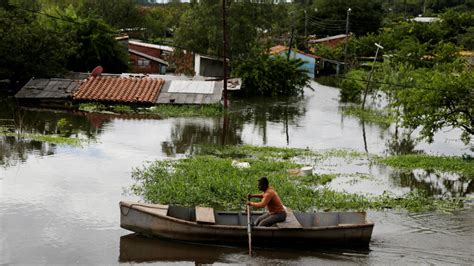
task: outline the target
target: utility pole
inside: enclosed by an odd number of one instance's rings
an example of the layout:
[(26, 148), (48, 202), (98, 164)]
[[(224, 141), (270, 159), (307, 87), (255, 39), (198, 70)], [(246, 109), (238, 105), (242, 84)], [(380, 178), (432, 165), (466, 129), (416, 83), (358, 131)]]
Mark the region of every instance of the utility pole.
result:
[(291, 50), (293, 39), (293, 37), (295, 29), (293, 25), (292, 28), (290, 39), (288, 52), (287, 57), (287, 61), (291, 60), (290, 59), (291, 54)]
[(224, 105), (224, 109), (228, 109), (227, 89), (227, 42), (226, 21), (226, 1), (228, 0), (222, 0), (222, 4), (223, 24), (223, 89)]
[(347, 53), (348, 43), (349, 25), (349, 20), (351, 9), (352, 8), (348, 8), (347, 12), (346, 21), (346, 33), (345, 40), (344, 57), (344, 70), (346, 73), (347, 69)]
[(366, 90), (365, 88), (362, 104), (361, 109), (364, 110), (366, 99), (368, 92), (372, 75), (372, 74), (374, 70), (378, 54), (379, 50), (384, 48), (380, 45), (376, 43), (374, 43), (377, 48), (375, 56), (371, 70), (370, 74), (369, 72), (368, 82), (367, 80)]

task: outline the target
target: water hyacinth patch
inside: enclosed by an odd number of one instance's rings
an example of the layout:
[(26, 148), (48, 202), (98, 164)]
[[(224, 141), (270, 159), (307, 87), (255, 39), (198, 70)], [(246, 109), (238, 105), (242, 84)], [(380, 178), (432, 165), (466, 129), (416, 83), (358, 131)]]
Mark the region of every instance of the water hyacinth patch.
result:
[[(333, 191), (323, 185), (338, 175), (294, 177), (289, 174), (288, 170), (304, 166), (296, 162), (295, 158), (299, 156), (320, 156), (320, 154), (304, 149), (290, 149), (267, 147), (238, 146), (216, 147), (201, 147), (196, 154), (184, 159), (156, 161), (142, 167), (134, 169), (132, 176), (136, 182), (130, 189), (133, 193), (143, 197), (148, 202), (189, 206), (209, 206), (219, 210), (242, 210), (246, 195), (250, 193), (257, 193), (256, 185), (259, 177), (268, 176), (273, 187), (277, 190), (285, 205), (293, 209), (302, 211), (319, 210), (357, 210), (399, 208), (411, 211), (451, 211), (462, 207), (463, 203), (460, 199), (442, 198), (431, 197), (421, 191), (413, 191), (400, 198), (387, 192), (380, 196), (369, 196), (351, 193)], [(232, 168), (232, 160), (246, 161), (251, 166), (247, 168)]]

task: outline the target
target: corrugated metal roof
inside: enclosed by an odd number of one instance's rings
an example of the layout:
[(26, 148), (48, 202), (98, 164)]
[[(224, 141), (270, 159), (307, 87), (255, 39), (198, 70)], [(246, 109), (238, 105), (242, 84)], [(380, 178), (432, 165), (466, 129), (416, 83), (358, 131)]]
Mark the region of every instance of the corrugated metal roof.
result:
[[(336, 35), (327, 37), (314, 40), (310, 40), (309, 43), (317, 43), (329, 41), (339, 39), (345, 38), (346, 36), (346, 34), (338, 34), (340, 35)], [(349, 35), (350, 37), (350, 34)]]
[(91, 77), (82, 83), (79, 89), (74, 94), (74, 100), (81, 100), (105, 101), (122, 102), (130, 102), (151, 103), (155, 103), (159, 93), (165, 81), (161, 79), (145, 78), (134, 78), (112, 77), (104, 77), (100, 76), (98, 77)]
[(78, 89), (81, 81), (70, 79), (64, 79), (54, 78), (52, 79), (32, 79), (26, 84), (22, 88), (15, 96), (16, 98), (29, 99), (58, 99), (71, 97), (73, 95), (74, 91)]
[(163, 45), (158, 45), (154, 44), (146, 43), (136, 40), (129, 40), (129, 44), (131, 44), (145, 47), (152, 48), (156, 49), (161, 50), (172, 52), (174, 51), (174, 47)]
[[(157, 103), (162, 104), (166, 103), (183, 104), (212, 104), (219, 103), (222, 97), (223, 86), (223, 82), (207, 81), (189, 81), (187, 92), (175, 92), (168, 90), (173, 87), (173, 83), (176, 82), (181, 83), (181, 81), (175, 80), (165, 82), (156, 102)], [(212, 93), (200, 93), (198, 88), (202, 86), (202, 82), (207, 82), (212, 88)], [(192, 93), (190, 91), (196, 91)]]
[(212, 94), (215, 86), (214, 81), (190, 81), (176, 80), (171, 82), (168, 92), (177, 93), (195, 93), (208, 94)]

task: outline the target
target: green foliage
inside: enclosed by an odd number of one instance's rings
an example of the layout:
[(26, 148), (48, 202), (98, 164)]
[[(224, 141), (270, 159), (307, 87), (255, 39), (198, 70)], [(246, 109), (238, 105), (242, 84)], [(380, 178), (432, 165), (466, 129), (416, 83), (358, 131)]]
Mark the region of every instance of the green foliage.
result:
[[(271, 45), (269, 38), (282, 35), (288, 33), (288, 9), (287, 5), (279, 5), (271, 3), (264, 3), (240, 2), (235, 1), (227, 5), (227, 28), (228, 40), (230, 44), (228, 53), (230, 58), (237, 59), (248, 54), (253, 47), (267, 47)], [(222, 1), (218, 0), (208, 0), (196, 2), (191, 4), (191, 8), (186, 10), (182, 16), (174, 35), (176, 45), (184, 49), (215, 56), (221, 56), (223, 51), (222, 12)]]
[(113, 112), (118, 113), (132, 113), (133, 111), (133, 110), (130, 106), (124, 105), (116, 105), (112, 106), (112, 108)]
[(65, 67), (67, 59), (74, 51), (69, 45), (67, 37), (61, 35), (53, 30), (43, 26), (36, 20), (36, 17), (19, 9), (7, 10), (0, 8), (0, 34), (2, 37), (0, 44), (0, 79), (10, 79), (13, 84), (25, 82), (33, 76), (38, 77), (53, 77), (66, 71)]
[(153, 106), (148, 108), (136, 106), (120, 105), (109, 105), (109, 106), (99, 103), (89, 102), (91, 103), (83, 103), (79, 104), (78, 109), (82, 111), (91, 112), (103, 112), (108, 113), (131, 114), (147, 116), (168, 117), (178, 117), (215, 116), (223, 114), (224, 110), (220, 104), (210, 105), (172, 105), (166, 104)]
[[(392, 88), (391, 92), (396, 100), (391, 104), (396, 108), (402, 108), (401, 116), (403, 125), (408, 128), (416, 128), (421, 127), (420, 135), (429, 141), (433, 140), (434, 133), (445, 127), (451, 127), (460, 128), (463, 132), (462, 139), (467, 143), (474, 132), (474, 121), (472, 118), (474, 114), (474, 78), (474, 74), (467, 66), (456, 63), (451, 64), (445, 64), (432, 68), (422, 68), (414, 69), (411, 67), (400, 67), (398, 70), (388, 69), (392, 76), (385, 76), (389, 81), (392, 77), (396, 79), (394, 83), (404, 83), (408, 86), (404, 88)], [(398, 75), (392, 75), (395, 71)]]
[(301, 67), (305, 63), (299, 59), (293, 59), (287, 60), (287, 58), (280, 56), (271, 56), (267, 54), (260, 54), (237, 61), (231, 75), (242, 78), (243, 83), (241, 93), (248, 95), (275, 96), (282, 95), (293, 96), (302, 94), (305, 86), (308, 85), (309, 78)]
[(320, 0), (318, 1), (314, 1), (312, 7), (309, 11), (310, 17), (315, 17), (316, 19), (313, 23), (309, 23), (311, 32), (321, 36), (341, 34), (345, 28), (345, 22), (348, 8), (351, 8), (352, 11), (350, 15), (351, 27), (351, 31), (358, 35), (362, 35), (369, 32), (377, 32), (383, 17), (382, 0), (376, 0), (369, 1), (365, 0), (353, 0), (349, 1), (343, 0)]
[(365, 80), (367, 80), (367, 73), (362, 70), (351, 70), (345, 74), (345, 76), (340, 83), (340, 98), (342, 102), (356, 102), (356, 103), (361, 101), (361, 93), (365, 90), (366, 84)]
[(67, 137), (55, 135), (33, 134), (28, 134), (24, 133), (20, 134), (16, 133), (8, 132), (6, 133), (1, 133), (5, 136), (10, 136), (15, 137), (32, 140), (36, 141), (45, 142), (61, 145), (77, 146), (81, 146), (82, 140), (77, 138)]
[(409, 170), (420, 169), (431, 170), (429, 169), (437, 170), (445, 172), (457, 173), (462, 175), (470, 179), (474, 179), (474, 161), (472, 158), (452, 157), (441, 156), (419, 155), (401, 155), (399, 156), (394, 156), (382, 158), (377, 159), (378, 162), (384, 164), (400, 169), (405, 169)]
[[(462, 201), (455, 199), (441, 199), (430, 197), (422, 192), (411, 192), (401, 198), (385, 193), (381, 196), (369, 197), (361, 195), (334, 191), (323, 187), (314, 190), (313, 185), (320, 185), (335, 177), (335, 175), (329, 175), (302, 177), (291, 177), (288, 173), (289, 169), (302, 166), (294, 162), (296, 157), (285, 156), (308, 154), (309, 150), (293, 149), (284, 149), (268, 147), (237, 146), (220, 148), (215, 150), (211, 147), (200, 151), (200, 155), (178, 160), (155, 161), (147, 165), (133, 170), (132, 177), (136, 182), (131, 188), (132, 192), (143, 197), (147, 201), (157, 203), (190, 206), (210, 206), (220, 210), (238, 210), (243, 208), (243, 201), (248, 193), (256, 193), (256, 184), (259, 177), (268, 175), (272, 187), (277, 190), (285, 205), (293, 209), (303, 211), (318, 209), (333, 210), (358, 210), (392, 208), (401, 208), (413, 211), (451, 211), (462, 207)], [(232, 159), (248, 162), (251, 167), (241, 169), (232, 167)], [(206, 155), (205, 153), (218, 155)]]
[(140, 113), (147, 114), (147, 113), (159, 115), (161, 117), (190, 117), (205, 116), (203, 117), (217, 116), (223, 114), (224, 110), (221, 104), (216, 104), (214, 105), (158, 105), (151, 108), (147, 110), (140, 110)]

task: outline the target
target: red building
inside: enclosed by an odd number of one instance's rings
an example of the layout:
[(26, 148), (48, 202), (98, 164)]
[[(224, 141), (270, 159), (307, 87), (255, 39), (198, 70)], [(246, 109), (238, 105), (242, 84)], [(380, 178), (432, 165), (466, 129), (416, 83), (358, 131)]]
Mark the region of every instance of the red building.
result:
[(169, 66), (168, 59), (171, 55), (174, 49), (168, 46), (145, 43), (137, 41), (129, 40), (128, 43), (128, 48), (131, 72), (136, 73), (161, 74), (165, 74), (168, 66)]

